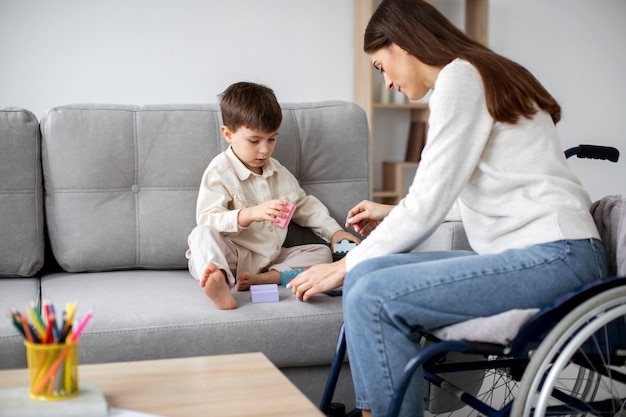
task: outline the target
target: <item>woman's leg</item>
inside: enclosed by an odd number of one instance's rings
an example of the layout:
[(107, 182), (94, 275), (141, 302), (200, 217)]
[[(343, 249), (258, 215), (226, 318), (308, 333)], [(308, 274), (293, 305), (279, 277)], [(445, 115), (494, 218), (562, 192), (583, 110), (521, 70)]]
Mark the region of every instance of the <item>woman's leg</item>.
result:
[[(350, 295), (353, 286), (360, 278), (375, 270), (391, 270), (396, 267), (457, 257), (475, 255), (472, 251), (442, 251), (440, 252), (419, 252), (387, 256), (370, 260), (355, 266), (346, 277), (343, 288), (343, 306), (348, 355), (350, 359), (350, 365), (356, 396), (356, 406), (363, 410), (370, 410), (371, 407), (367, 390), (370, 386), (377, 387), (375, 383), (365, 385), (365, 380), (369, 378), (369, 360), (366, 353), (362, 353), (357, 344), (369, 343), (364, 340), (373, 330), (358, 331), (361, 325), (357, 317), (365, 307), (361, 308), (361, 303), (357, 298)], [(355, 328), (355, 343), (347, 336), (348, 328)], [(351, 355), (357, 355), (357, 351), (359, 356), (353, 359)], [(423, 391), (422, 385), (416, 389)], [(421, 384), (421, 377), (418, 382)], [(358, 338), (357, 343), (357, 336), (363, 336)]]
[[(371, 260), (357, 266), (348, 274), (344, 283), (344, 315), (349, 356), (359, 408), (372, 410), (374, 416), (385, 415), (394, 389), (405, 364), (420, 350), (418, 330), (428, 330), (477, 317), (493, 315), (513, 308), (534, 308), (543, 306), (559, 295), (583, 283), (606, 276), (606, 262), (601, 242), (593, 240), (556, 242), (492, 255), (459, 256), (467, 253), (453, 253), (443, 259), (440, 254), (419, 253), (395, 255)], [(402, 415), (422, 416), (423, 384), (421, 373), (415, 377), (404, 401)]]

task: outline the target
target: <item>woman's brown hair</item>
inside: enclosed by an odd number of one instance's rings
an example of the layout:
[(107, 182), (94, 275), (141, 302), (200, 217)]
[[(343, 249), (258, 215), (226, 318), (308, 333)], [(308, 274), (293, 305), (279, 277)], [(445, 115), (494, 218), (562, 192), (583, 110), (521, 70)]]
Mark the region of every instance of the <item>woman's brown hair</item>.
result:
[(455, 26), (431, 5), (421, 0), (383, 0), (370, 19), (364, 34), (364, 52), (371, 53), (390, 46), (394, 43), (427, 65), (444, 66), (459, 57), (473, 64), (480, 74), (484, 86), (488, 111), (496, 121), (514, 124), (522, 117), (531, 118), (537, 111), (537, 106), (550, 114), (554, 123), (558, 123), (561, 117), (561, 107), (556, 101), (530, 72), (520, 65), (494, 52), (490, 49), (470, 38)]

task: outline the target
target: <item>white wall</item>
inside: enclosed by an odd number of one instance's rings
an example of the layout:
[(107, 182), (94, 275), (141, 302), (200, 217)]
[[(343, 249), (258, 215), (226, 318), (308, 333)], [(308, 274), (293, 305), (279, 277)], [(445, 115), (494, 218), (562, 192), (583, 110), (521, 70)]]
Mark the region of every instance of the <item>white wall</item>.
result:
[[(0, 104), (26, 107), (41, 117), (49, 107), (76, 102), (143, 103), (216, 102), (216, 96), (230, 83), (241, 80), (261, 82), (273, 87), (281, 101), (305, 101), (331, 99), (351, 100), (353, 96), (353, 0), (90, 0), (0, 0)], [(490, 47), (530, 69), (563, 105), (564, 115), (559, 127), (565, 147), (583, 143), (596, 143), (622, 147), (626, 159), (626, 75), (623, 70), (626, 66), (626, 0), (490, 0)], [(595, 161), (570, 160), (571, 165), (595, 199), (607, 194), (626, 194), (624, 162), (614, 164)], [(436, 0), (452, 8), (457, 0)]]
[(216, 102), (216, 96), (232, 82), (246, 80), (263, 83), (273, 88), (281, 101), (302, 101), (332, 99), (350, 100), (353, 95), (353, 0), (326, 0), (304, 1), (282, 0), (60, 0), (1, 0), (0, 6), (0, 104), (26, 107), (39, 116), (53, 106), (78, 102), (130, 103), (135, 104)]
[(626, 194), (626, 0), (490, 0), (490, 46), (495, 50), (522, 64), (534, 74), (560, 103), (563, 109), (563, 117), (558, 126), (564, 148), (582, 143), (602, 144), (621, 148), (623, 160), (616, 163), (577, 159), (570, 159), (570, 165), (580, 178), (594, 200), (609, 194)]

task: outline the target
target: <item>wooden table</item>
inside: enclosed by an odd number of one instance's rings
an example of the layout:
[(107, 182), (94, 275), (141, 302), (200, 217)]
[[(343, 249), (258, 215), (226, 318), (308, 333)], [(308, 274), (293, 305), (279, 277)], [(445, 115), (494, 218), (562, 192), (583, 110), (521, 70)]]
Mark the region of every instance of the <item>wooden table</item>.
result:
[[(315, 405), (303, 394), (261, 353), (251, 353), (187, 358), (85, 365), (79, 365), (79, 382), (97, 382), (111, 407), (144, 412), (168, 417), (245, 416), (304, 416), (319, 417), (323, 415)], [(28, 385), (28, 375), (25, 369), (0, 371), (0, 388), (12, 388)]]

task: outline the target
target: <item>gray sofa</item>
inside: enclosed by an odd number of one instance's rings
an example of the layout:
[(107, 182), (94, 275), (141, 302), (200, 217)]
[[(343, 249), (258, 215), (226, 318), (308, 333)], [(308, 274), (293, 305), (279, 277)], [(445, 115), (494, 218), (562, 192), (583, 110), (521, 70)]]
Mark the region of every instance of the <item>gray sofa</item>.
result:
[[(337, 333), (342, 321), (341, 298), (320, 294), (308, 303), (297, 302), (289, 291), (281, 287), (279, 303), (252, 304), (249, 292), (234, 292), (240, 307), (230, 312), (215, 309), (186, 269), (187, 236), (195, 225), (195, 204), (200, 178), (210, 159), (228, 146), (220, 135), (221, 117), (217, 104), (140, 106), (120, 105), (68, 105), (51, 109), (40, 121), (29, 111), (17, 108), (0, 108), (0, 307), (6, 313), (11, 306), (22, 310), (32, 301), (52, 300), (59, 308), (71, 301), (78, 301), (78, 317), (93, 308), (94, 316), (81, 338), (80, 357), (81, 364), (261, 351), (314, 402), (318, 404), (334, 351)], [(283, 104), (284, 118), (274, 156), (296, 175), (305, 190), (321, 199), (341, 224), (349, 208), (369, 195), (368, 126), (364, 111), (348, 102), (330, 102)], [(25, 367), (25, 354), (21, 336), (7, 319), (0, 321), (0, 369)], [(455, 226), (444, 226), (422, 248), (459, 246), (453, 240), (463, 239)], [(319, 240), (311, 232), (291, 223), (286, 246)], [(354, 403), (349, 371), (346, 365), (335, 398), (349, 405)]]

